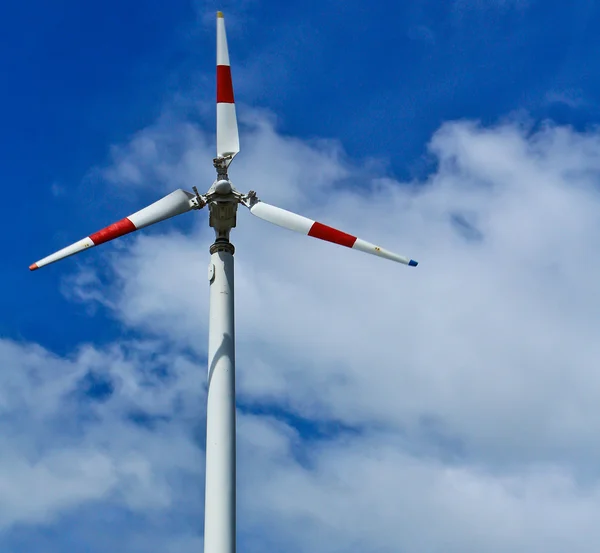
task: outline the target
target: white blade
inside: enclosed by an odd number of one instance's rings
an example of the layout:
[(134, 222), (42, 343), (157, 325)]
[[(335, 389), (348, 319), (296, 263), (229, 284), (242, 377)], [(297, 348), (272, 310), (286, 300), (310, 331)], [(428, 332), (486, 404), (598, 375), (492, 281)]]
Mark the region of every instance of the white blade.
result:
[(186, 212), (192, 209), (191, 199), (196, 196), (183, 190), (179, 189), (166, 196), (147, 207), (97, 232), (38, 261), (30, 266), (30, 270), (34, 270), (72, 255), (89, 248), (95, 246), (156, 223)]
[(250, 207), (252, 214), (264, 220), (284, 228), (310, 236), (371, 254), (411, 266), (417, 266), (418, 262), (406, 257), (391, 252), (351, 235), (283, 209), (265, 203), (260, 200)]
[(232, 157), (239, 152), (239, 138), (229, 58), (224, 18), (222, 12), (217, 12), (217, 71), (216, 75), (217, 85), (217, 157)]

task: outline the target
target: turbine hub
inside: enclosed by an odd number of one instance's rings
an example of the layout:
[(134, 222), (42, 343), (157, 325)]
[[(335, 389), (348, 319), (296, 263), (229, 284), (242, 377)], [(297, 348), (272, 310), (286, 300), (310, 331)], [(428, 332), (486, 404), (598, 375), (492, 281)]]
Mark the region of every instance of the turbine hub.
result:
[(232, 190), (232, 186), (229, 180), (221, 179), (216, 182), (214, 186), (214, 191), (215, 193), (224, 195), (229, 194)]

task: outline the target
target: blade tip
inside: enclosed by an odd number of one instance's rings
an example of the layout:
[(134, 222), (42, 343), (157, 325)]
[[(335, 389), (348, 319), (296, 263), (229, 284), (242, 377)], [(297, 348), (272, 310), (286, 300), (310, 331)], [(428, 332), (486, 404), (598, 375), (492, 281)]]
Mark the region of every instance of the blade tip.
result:
[(411, 259), (408, 264), (409, 266), (416, 267), (418, 264), (418, 262), (414, 260)]
[(224, 18), (223, 12), (219, 11), (217, 11), (217, 18)]
[(30, 265), (29, 268), (30, 271), (33, 271), (39, 268), (37, 264), (38, 263), (34, 263)]

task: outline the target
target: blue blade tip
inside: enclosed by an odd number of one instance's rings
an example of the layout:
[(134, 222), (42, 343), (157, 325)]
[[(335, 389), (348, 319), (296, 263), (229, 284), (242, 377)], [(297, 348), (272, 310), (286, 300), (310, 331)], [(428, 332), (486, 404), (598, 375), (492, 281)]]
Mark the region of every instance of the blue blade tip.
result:
[(416, 267), (418, 264), (418, 262), (414, 260), (411, 259), (409, 262), (409, 266)]

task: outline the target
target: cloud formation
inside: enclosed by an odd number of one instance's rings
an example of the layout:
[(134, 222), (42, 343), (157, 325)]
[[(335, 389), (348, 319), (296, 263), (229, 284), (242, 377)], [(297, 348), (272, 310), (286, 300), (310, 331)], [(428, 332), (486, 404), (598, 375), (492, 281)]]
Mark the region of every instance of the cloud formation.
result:
[[(543, 552), (596, 551), (600, 544), (597, 440), (599, 413), (598, 343), (600, 215), (600, 134), (546, 124), (536, 128), (515, 120), (487, 128), (469, 120), (443, 124), (427, 145), (432, 169), (425, 181), (399, 182), (346, 157), (339, 143), (306, 142), (278, 134), (272, 119), (254, 111), (246, 116), (241, 152), (230, 173), (239, 190), (255, 189), (263, 200), (299, 212), (421, 261), (414, 270), (284, 231), (251, 217), (242, 206), (232, 238), (236, 246), (236, 334), (238, 342), (240, 546), (246, 550), (335, 551)], [(177, 512), (194, 512), (183, 524), (160, 525), (160, 535), (198, 546), (201, 511), (203, 393), (208, 291), (205, 278), (211, 234), (202, 211), (188, 233), (141, 234), (122, 249), (103, 248), (88, 256), (84, 272), (71, 275), (68, 288), (73, 296), (107, 310), (140, 339), (99, 350), (89, 345), (65, 360), (33, 346), (2, 343), (12, 379), (3, 386), (6, 424), (22, 423), (19, 440), (9, 440), (14, 462), (3, 470), (18, 491), (37, 480), (46, 491), (41, 499), (27, 494), (20, 509), (0, 505), (7, 540), (14, 539), (14, 524), (58, 524), (78, 507), (85, 522), (87, 505), (121, 509), (143, 521)], [(213, 138), (201, 126), (163, 119), (114, 151), (105, 178), (138, 187), (152, 186), (158, 195), (180, 186), (209, 187)], [(82, 395), (80, 389), (89, 379), (101, 388)], [(183, 482), (195, 482), (192, 493)]]

